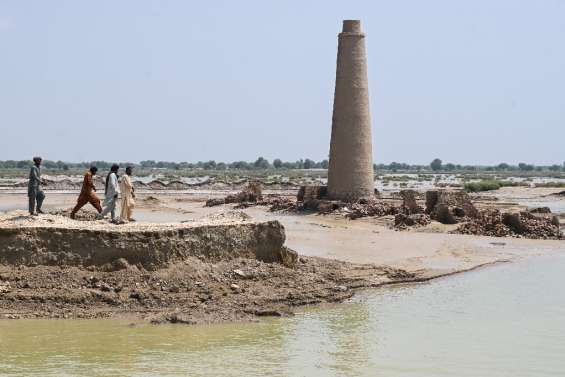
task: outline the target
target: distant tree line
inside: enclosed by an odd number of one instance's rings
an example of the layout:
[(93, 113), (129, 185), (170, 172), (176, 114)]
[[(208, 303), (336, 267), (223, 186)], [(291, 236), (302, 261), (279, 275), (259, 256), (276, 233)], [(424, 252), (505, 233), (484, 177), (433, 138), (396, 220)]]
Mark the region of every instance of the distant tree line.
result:
[[(68, 170), (72, 168), (88, 168), (92, 166), (96, 166), (101, 169), (109, 169), (114, 162), (99, 161), (72, 163), (68, 162), (47, 160), (43, 160), (42, 163), (43, 168), (53, 170), (60, 170), (64, 171)], [(24, 169), (29, 168), (32, 164), (32, 160), (9, 160), (1, 161), (0, 159), (0, 169)], [(129, 165), (134, 166), (138, 166), (133, 163), (122, 163), (124, 166)]]
[(374, 166), (377, 171), (394, 172), (399, 172), (403, 171), (412, 172), (430, 171), (437, 172), (446, 172), (465, 171), (470, 172), (477, 171), (519, 171), (523, 172), (534, 171), (550, 171), (554, 172), (565, 171), (565, 162), (561, 165), (555, 164), (547, 166), (530, 164), (522, 162), (516, 165), (512, 165), (507, 163), (502, 163), (490, 166), (468, 165), (455, 164), (451, 163), (443, 163), (441, 159), (436, 158), (428, 165), (412, 165), (404, 163), (393, 162), (389, 164), (375, 164)]
[[(507, 163), (502, 163), (492, 166), (482, 166), (462, 165), (449, 163), (443, 164), (442, 159), (436, 158), (430, 163), (429, 168), (433, 171), (521, 171), (525, 172), (532, 171), (552, 171), (556, 172), (561, 171), (565, 171), (565, 162), (561, 165), (555, 164), (547, 166), (537, 166), (533, 164), (529, 164), (522, 162), (516, 165), (511, 165)], [(389, 167), (394, 164), (393, 162)]]
[(183, 162), (178, 163), (174, 162), (169, 162), (149, 160), (141, 161), (138, 165), (144, 168), (162, 168), (179, 170), (184, 169), (222, 170), (252, 170), (275, 169), (327, 169), (329, 165), (328, 161), (324, 160), (319, 162), (309, 159), (301, 159), (294, 162), (285, 162), (280, 159), (275, 159), (271, 162), (263, 157), (259, 157), (254, 162), (242, 161), (235, 161), (230, 163), (224, 162), (217, 162), (213, 160), (207, 161), (200, 161), (195, 163)]
[[(271, 162), (263, 157), (259, 157), (258, 159), (252, 162), (242, 161), (235, 161), (230, 163), (222, 162), (217, 162), (213, 160), (207, 161), (199, 161), (194, 163), (188, 162), (176, 162), (147, 160), (136, 163), (121, 162), (120, 165), (138, 167), (149, 169), (192, 170), (190, 169), (215, 170), (253, 170), (276, 169), (327, 169), (329, 165), (328, 160), (324, 160), (318, 162), (307, 158), (298, 160), (293, 162), (285, 162), (280, 159), (276, 159)], [(84, 162), (76, 163), (59, 161), (43, 160), (43, 167), (52, 170), (60, 170), (65, 171), (71, 169), (86, 169), (92, 166), (96, 166), (100, 169), (109, 169), (114, 162), (100, 161)], [(5, 161), (0, 161), (0, 169), (24, 169), (29, 168), (32, 164), (31, 160), (7, 160)]]
[[(121, 162), (120, 165), (138, 167), (150, 169), (191, 170), (197, 169), (206, 170), (251, 170), (280, 169), (327, 169), (329, 165), (328, 160), (316, 161), (307, 158), (291, 162), (282, 160), (278, 158), (271, 161), (259, 156), (254, 162), (243, 161), (225, 162), (208, 161), (188, 162), (175, 162), (148, 160), (137, 163)], [(565, 162), (561, 165), (555, 164), (547, 166), (538, 166), (522, 162), (516, 165), (501, 163), (497, 165), (489, 166), (464, 165), (449, 163), (443, 163), (441, 159), (437, 158), (427, 165), (419, 165), (395, 162), (388, 164), (374, 164), (375, 172), (423, 172), (427, 171), (442, 172), (467, 171), (519, 171), (523, 172), (536, 171), (550, 171), (554, 172), (565, 171)], [(109, 169), (114, 162), (101, 161), (85, 162), (76, 163), (59, 161), (43, 160), (43, 167), (52, 170), (86, 169), (93, 165), (101, 169)], [(31, 160), (6, 160), (0, 162), (0, 169), (28, 169), (31, 165)]]

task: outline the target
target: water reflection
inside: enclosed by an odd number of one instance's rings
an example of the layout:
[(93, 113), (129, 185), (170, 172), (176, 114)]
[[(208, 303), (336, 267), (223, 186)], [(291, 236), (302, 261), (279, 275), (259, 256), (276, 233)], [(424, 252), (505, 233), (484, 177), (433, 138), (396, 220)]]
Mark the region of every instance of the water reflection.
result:
[(289, 370), (302, 371), (305, 376), (317, 375), (334, 376), (356, 376), (369, 365), (371, 354), (376, 341), (369, 336), (369, 314), (367, 306), (360, 304), (346, 305), (346, 310), (341, 307), (319, 309), (305, 313), (289, 321), (286, 342), (286, 347), (291, 353)]
[[(156, 369), (163, 375), (186, 375), (187, 371), (192, 375), (233, 375), (233, 367), (242, 375), (282, 375), (283, 370), (277, 370), (276, 366), (286, 364), (283, 346), (284, 328), (270, 322), (258, 324), (208, 326), (196, 327), (143, 325), (138, 327), (129, 327), (126, 322), (104, 321), (62, 321), (31, 320), (27, 321), (0, 321), (0, 351), (3, 356), (0, 362), (0, 371), (10, 371), (23, 375), (64, 375), (142, 375), (146, 373), (153, 376)], [(253, 352), (261, 356), (253, 359)]]

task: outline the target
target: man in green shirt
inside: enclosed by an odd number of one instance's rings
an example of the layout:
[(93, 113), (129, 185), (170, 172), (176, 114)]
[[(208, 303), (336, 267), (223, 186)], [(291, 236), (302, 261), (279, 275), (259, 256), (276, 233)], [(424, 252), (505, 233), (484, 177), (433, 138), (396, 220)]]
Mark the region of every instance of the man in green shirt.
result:
[(45, 196), (44, 192), (41, 189), (41, 169), (42, 157), (34, 157), (33, 160), (34, 164), (30, 170), (28, 186), (29, 210), (30, 215), (35, 216), (44, 212), (41, 209)]

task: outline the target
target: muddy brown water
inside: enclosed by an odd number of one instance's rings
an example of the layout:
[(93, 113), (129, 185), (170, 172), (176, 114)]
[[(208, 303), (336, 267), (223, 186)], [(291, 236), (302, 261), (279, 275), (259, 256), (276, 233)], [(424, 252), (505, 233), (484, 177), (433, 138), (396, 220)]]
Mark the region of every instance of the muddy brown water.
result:
[(0, 375), (7, 376), (362, 376), (563, 376), (565, 371), (565, 253), (556, 253), (546, 256), (528, 258), (418, 285), (397, 286), (363, 292), (354, 301), (341, 305), (307, 310), (291, 318), (271, 319), (253, 323), (190, 327), (181, 325), (131, 325), (124, 321), (102, 320), (0, 320)]

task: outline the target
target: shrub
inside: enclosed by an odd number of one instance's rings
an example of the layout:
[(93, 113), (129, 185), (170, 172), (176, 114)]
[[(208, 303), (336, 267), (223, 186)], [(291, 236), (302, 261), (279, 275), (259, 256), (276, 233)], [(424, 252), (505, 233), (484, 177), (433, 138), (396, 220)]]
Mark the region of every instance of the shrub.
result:
[(500, 181), (492, 180), (481, 180), (483, 181), (475, 182), (468, 182), (464, 184), (464, 187), (465, 191), (470, 192), (480, 192), (485, 191), (498, 190), (501, 186), (499, 182)]
[(483, 180), (476, 182), (468, 182), (464, 184), (465, 191), (470, 192), (476, 192), (496, 190), (502, 187), (530, 186), (524, 182), (518, 182), (498, 180), (488, 179), (490, 180)]

